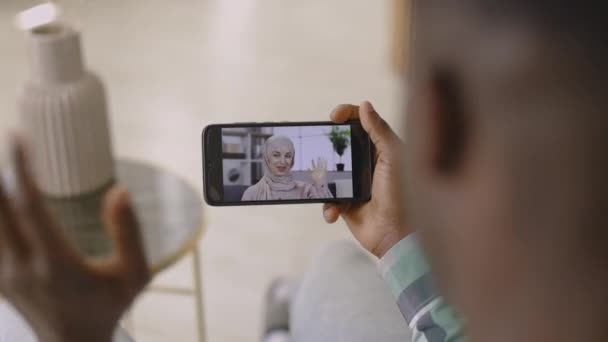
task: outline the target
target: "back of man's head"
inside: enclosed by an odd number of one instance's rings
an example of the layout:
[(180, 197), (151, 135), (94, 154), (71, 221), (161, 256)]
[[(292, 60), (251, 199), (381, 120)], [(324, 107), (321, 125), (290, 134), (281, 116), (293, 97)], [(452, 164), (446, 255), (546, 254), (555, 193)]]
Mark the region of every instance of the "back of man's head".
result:
[(530, 341), (608, 340), (608, 328), (602, 325), (608, 315), (608, 199), (608, 116), (605, 112), (608, 105), (608, 2), (496, 0), (415, 0), (411, 104), (407, 123), (408, 208), (413, 224), (420, 230), (443, 289), (451, 300), (470, 318), (471, 335), (479, 340)]

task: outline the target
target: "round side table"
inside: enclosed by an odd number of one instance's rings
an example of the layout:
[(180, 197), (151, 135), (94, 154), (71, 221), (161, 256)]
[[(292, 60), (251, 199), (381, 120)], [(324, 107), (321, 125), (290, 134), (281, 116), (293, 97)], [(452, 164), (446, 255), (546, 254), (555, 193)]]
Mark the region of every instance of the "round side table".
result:
[[(194, 283), (191, 289), (150, 287), (146, 290), (193, 296), (196, 302), (197, 326), (199, 341), (204, 341), (205, 335), (204, 316), (200, 258), (198, 243), (204, 232), (202, 212), (203, 202), (197, 190), (175, 174), (149, 164), (130, 160), (119, 160), (116, 165), (116, 183), (128, 188), (135, 211), (140, 224), (141, 234), (149, 266), (153, 274), (157, 274), (192, 252), (194, 261), (193, 265)], [(94, 257), (106, 256), (112, 252), (112, 246), (102, 222), (101, 211), (104, 197), (110, 186), (96, 192), (69, 199), (47, 198), (47, 203), (68, 236), (84, 255)], [(8, 174), (9, 185), (14, 178)]]

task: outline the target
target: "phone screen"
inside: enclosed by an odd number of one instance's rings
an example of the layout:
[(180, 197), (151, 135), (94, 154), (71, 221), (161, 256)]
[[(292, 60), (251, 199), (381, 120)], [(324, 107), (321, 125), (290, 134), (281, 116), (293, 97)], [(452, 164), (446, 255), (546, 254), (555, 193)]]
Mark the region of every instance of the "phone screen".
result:
[(361, 201), (369, 199), (369, 191), (371, 162), (369, 138), (357, 121), (339, 125), (328, 123), (270, 124), (246, 124), (214, 125), (206, 128), (203, 137), (205, 181), (205, 197), (210, 205), (238, 205), (325, 202)]

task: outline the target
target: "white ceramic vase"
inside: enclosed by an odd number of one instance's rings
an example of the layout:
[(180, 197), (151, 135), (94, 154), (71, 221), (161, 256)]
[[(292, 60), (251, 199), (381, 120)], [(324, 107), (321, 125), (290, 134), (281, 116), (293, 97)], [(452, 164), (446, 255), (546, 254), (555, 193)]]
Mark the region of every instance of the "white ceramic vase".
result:
[(114, 179), (114, 167), (104, 86), (99, 78), (85, 69), (82, 56), (79, 33), (65, 25), (55, 24), (28, 32), (27, 40), (28, 44), (30, 76), (19, 97), (18, 105), (24, 131), (30, 143), (34, 170), (41, 190), (48, 195), (54, 197), (73, 197), (91, 192), (104, 187)]

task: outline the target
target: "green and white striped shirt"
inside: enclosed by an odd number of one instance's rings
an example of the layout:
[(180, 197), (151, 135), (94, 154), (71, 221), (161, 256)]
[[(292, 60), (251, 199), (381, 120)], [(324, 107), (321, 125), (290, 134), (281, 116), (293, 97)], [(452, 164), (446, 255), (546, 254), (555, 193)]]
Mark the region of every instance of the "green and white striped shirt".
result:
[(463, 342), (467, 341), (463, 334), (463, 325), (461, 319), (456, 313), (435, 290), (429, 263), (419, 244), (418, 240), (413, 233), (402, 240), (390, 250), (380, 261), (379, 266), (383, 277), (397, 301), (398, 306), (412, 332), (413, 342)]

